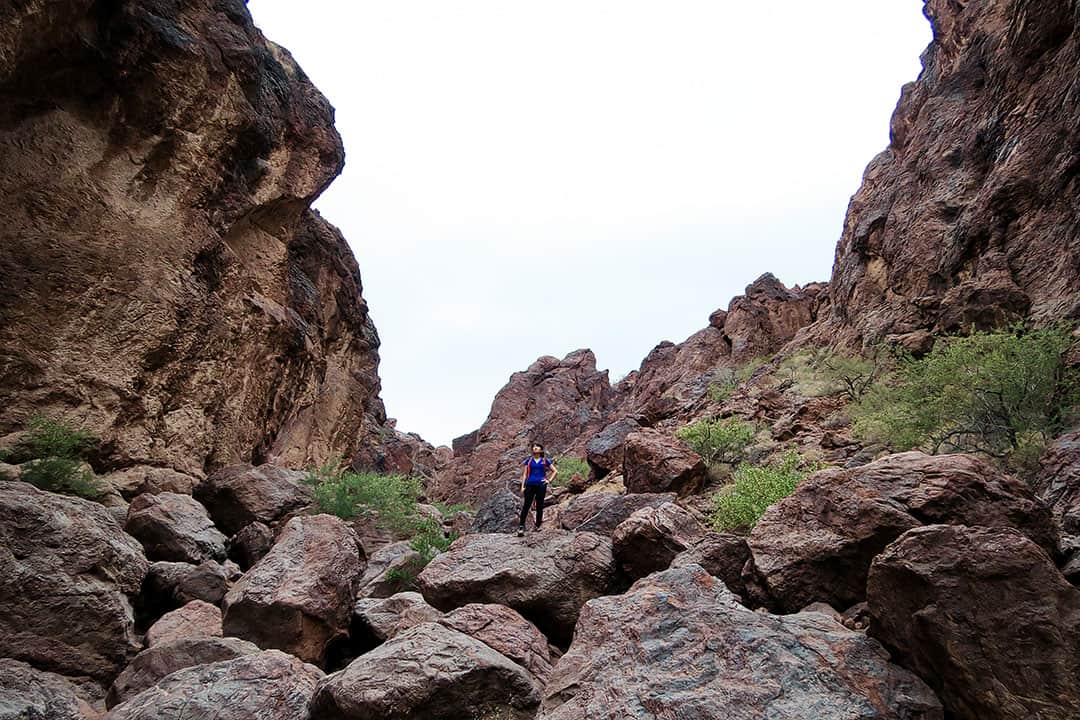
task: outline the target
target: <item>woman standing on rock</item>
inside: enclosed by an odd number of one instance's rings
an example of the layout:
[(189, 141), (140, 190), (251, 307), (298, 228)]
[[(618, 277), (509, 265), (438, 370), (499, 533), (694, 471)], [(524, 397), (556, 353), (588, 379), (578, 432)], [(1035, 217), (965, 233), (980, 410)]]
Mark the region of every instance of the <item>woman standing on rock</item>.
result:
[(517, 536), (523, 536), (525, 531), (525, 523), (530, 509), (535, 499), (536, 509), (536, 517), (535, 530), (539, 530), (542, 523), (544, 501), (549, 471), (551, 480), (556, 477), (558, 470), (545, 455), (543, 446), (535, 442), (531, 447), (531, 456), (524, 461), (521, 482), (522, 491), (524, 496), (524, 502), (521, 512)]

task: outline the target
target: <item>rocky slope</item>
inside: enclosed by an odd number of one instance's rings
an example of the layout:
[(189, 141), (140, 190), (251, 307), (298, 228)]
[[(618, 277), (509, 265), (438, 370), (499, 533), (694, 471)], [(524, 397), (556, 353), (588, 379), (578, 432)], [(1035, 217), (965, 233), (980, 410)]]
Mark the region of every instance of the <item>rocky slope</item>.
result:
[(273, 460), (294, 466), (352, 452), (371, 441), (387, 419), (379, 394), (377, 335), (363, 300), (357, 263), (338, 231), (308, 207), (344, 165), (343, 146), (333, 126), (333, 110), (285, 50), (263, 39), (242, 2), (203, 0), (192, 2), (30, 1), (0, 6), (0, 212), (5, 218), (0, 234), (0, 435), (16, 431), (35, 412), (65, 415), (106, 440), (98, 470), (143, 465), (171, 468), (196, 477), (227, 462)]

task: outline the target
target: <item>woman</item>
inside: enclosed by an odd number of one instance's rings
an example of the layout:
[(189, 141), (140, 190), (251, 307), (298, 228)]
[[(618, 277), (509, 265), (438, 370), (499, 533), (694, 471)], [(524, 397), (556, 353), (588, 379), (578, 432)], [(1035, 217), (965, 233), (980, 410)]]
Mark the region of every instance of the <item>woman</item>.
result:
[(524, 504), (521, 511), (518, 532), (519, 537), (524, 535), (526, 518), (534, 501), (536, 505), (536, 517), (535, 530), (539, 531), (542, 523), (543, 511), (547, 482), (556, 477), (558, 470), (544, 454), (544, 447), (538, 443), (534, 443), (531, 447), (531, 456), (524, 461), (521, 479), (521, 485), (524, 498)]

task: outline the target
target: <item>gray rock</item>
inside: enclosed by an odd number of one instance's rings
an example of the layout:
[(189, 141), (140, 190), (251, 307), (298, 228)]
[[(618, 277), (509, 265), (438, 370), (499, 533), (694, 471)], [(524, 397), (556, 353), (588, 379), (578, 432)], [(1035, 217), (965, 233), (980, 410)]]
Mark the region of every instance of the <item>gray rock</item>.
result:
[(167, 492), (157, 494), (145, 493), (134, 498), (128, 509), (127, 519), (123, 529), (141, 542), (148, 558), (154, 560), (199, 563), (205, 560), (224, 561), (227, 538), (214, 526), (205, 509), (199, 502), (190, 496)]
[(81, 698), (77, 687), (65, 677), (38, 670), (23, 662), (5, 658), (0, 660), (0, 720), (94, 720), (99, 716), (89, 703)]
[(472, 603), (456, 609), (438, 619), (439, 623), (479, 640), (498, 652), (527, 669), (543, 684), (551, 672), (555, 655), (545, 636), (531, 623), (514, 610), (504, 605)]
[(583, 532), (592, 532), (610, 535), (613, 530), (635, 512), (645, 507), (655, 507), (667, 502), (673, 502), (676, 498), (675, 493), (641, 493), (619, 494), (603, 492), (592, 492), (575, 497), (561, 509), (559, 520), (562, 527), (568, 530)]
[(146, 632), (145, 643), (148, 647), (181, 639), (201, 637), (222, 637), (222, 613), (218, 607), (201, 600), (193, 600), (182, 607), (167, 613), (155, 622)]
[(513, 533), (516, 529), (523, 499), (506, 490), (501, 490), (490, 497), (477, 511), (473, 520), (472, 527), (472, 533)]
[(422, 556), (411, 548), (410, 542), (406, 540), (382, 546), (369, 557), (364, 573), (357, 582), (357, 597), (385, 598), (400, 592), (410, 589), (411, 584), (422, 565)]
[(668, 567), (674, 558), (704, 536), (707, 531), (689, 511), (673, 503), (665, 503), (655, 507), (645, 507), (635, 512), (615, 529), (612, 535), (613, 553), (619, 567), (628, 578), (635, 580)]
[(418, 592), (403, 592), (384, 599), (368, 598), (358, 600), (355, 606), (350, 633), (351, 640), (359, 648), (365, 650), (375, 647), (405, 630), (421, 623), (436, 621), (442, 617), (442, 613), (429, 605)]
[(245, 464), (225, 466), (213, 473), (195, 488), (194, 495), (208, 510), (216, 526), (229, 535), (235, 534), (252, 522), (261, 522), (268, 525), (292, 512), (307, 506), (312, 500), (312, 489), (305, 483), (306, 473), (288, 470), (271, 464), (266, 464), (255, 467)]
[(671, 567), (681, 567), (691, 564), (701, 565), (709, 574), (723, 581), (727, 588), (741, 598), (745, 598), (745, 589), (743, 585), (742, 574), (745, 565), (750, 556), (750, 550), (744, 537), (730, 534), (708, 532), (671, 561)]

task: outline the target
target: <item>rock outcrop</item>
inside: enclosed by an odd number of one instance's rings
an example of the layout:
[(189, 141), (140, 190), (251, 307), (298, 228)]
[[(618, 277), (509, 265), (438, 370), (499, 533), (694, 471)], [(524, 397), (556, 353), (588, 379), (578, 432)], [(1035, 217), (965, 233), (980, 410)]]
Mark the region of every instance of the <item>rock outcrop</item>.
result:
[(621, 571), (631, 580), (636, 580), (654, 572), (667, 569), (675, 557), (704, 537), (706, 530), (689, 511), (673, 503), (665, 503), (655, 507), (649, 507), (638, 510), (616, 528), (612, 534), (613, 555)]
[(687, 495), (701, 488), (706, 478), (706, 467), (701, 457), (694, 452), (676, 437), (654, 429), (642, 429), (631, 433), (626, 437), (624, 448), (624, 484), (630, 493), (652, 493), (675, 492), (679, 495)]
[(826, 333), (853, 332), (869, 343), (922, 330), (951, 331), (973, 326), (987, 328), (1030, 316), (1042, 322), (1080, 316), (1080, 247), (1075, 240), (1079, 221), (1076, 148), (1080, 140), (1080, 80), (1076, 71), (1080, 58), (1075, 7), (1064, 1), (1036, 5), (1019, 0), (1004, 3), (927, 1), (925, 9), (935, 37), (923, 56), (923, 69), (917, 81), (905, 86), (891, 123), (891, 145), (867, 166), (861, 187), (851, 201), (837, 250), (830, 288), (833, 312)]
[(637, 582), (626, 594), (591, 600), (583, 609), (571, 647), (557, 663), (546, 688), (538, 720), (617, 720), (668, 717), (737, 720), (820, 720), (824, 718), (888, 718), (894, 720), (943, 720), (942, 707), (933, 693), (917, 676), (891, 663), (881, 646), (861, 633), (850, 631), (828, 616), (811, 612), (781, 617), (754, 612), (738, 604), (724, 586), (696, 565), (660, 572)]
[(1080, 428), (1064, 434), (1052, 442), (1040, 460), (1041, 467), (1035, 482), (1037, 495), (1051, 506), (1052, 512), (1064, 532), (1076, 536), (1080, 535)]
[(866, 578), (872, 559), (905, 531), (926, 524), (942, 523), (1016, 527), (1051, 554), (1056, 552), (1057, 532), (1047, 507), (1036, 499), (1026, 484), (971, 455), (928, 456), (917, 451), (892, 455), (853, 470), (824, 470), (805, 480), (793, 494), (769, 508), (749, 535), (753, 575), (762, 590), (761, 602), (791, 613), (813, 602), (826, 602), (841, 610), (864, 599)]
[(877, 557), (869, 573), (868, 598), (871, 621), (870, 632), (896, 651), (899, 661), (919, 673), (939, 694), (951, 716), (965, 720), (999, 720), (1023, 717), (1063, 720), (1080, 716), (1080, 690), (1075, 681), (1080, 675), (1080, 590), (1068, 584), (1041, 548), (1012, 528), (929, 526), (908, 531)]
[(362, 559), (355, 535), (343, 521), (329, 514), (294, 518), (288, 522), (271, 551), (233, 586), (224, 599), (223, 627), (225, 635), (247, 639), (266, 649), (273, 648), (282, 649), (308, 662), (321, 663), (325, 660), (328, 644), (339, 636), (347, 634), (354, 605), (354, 581), (362, 570)]
[(671, 567), (681, 567), (692, 564), (698, 565), (711, 575), (722, 581), (729, 590), (741, 599), (746, 597), (742, 576), (743, 570), (750, 556), (750, 550), (744, 537), (730, 534), (707, 532), (704, 536), (695, 541), (691, 546), (676, 556), (671, 562)]
[(136, 497), (129, 506), (124, 529), (142, 543), (147, 559), (196, 563), (206, 560), (216, 560), (221, 561), (225, 560), (227, 538), (214, 526), (203, 506), (191, 496), (168, 492), (156, 493), (144, 493)]
[(504, 605), (473, 603), (458, 608), (446, 614), (438, 620), (439, 623), (479, 640), (528, 670), (543, 684), (550, 673), (555, 658), (546, 638), (536, 627), (511, 608)]
[(495, 603), (507, 605), (535, 624), (553, 643), (566, 645), (569, 641), (581, 607), (587, 600), (607, 593), (612, 587), (616, 575), (610, 540), (597, 534), (550, 530), (520, 538), (502, 534), (468, 535), (455, 541), (448, 551), (437, 556), (417, 578), (422, 595), (435, 607), (447, 611), (471, 603)]
[(124, 533), (106, 509), (97, 503), (42, 491), (22, 482), (0, 482), (0, 609), (0, 655), (27, 662), (39, 668), (64, 674), (89, 675), (100, 681), (110, 681), (138, 649), (131, 601), (139, 590), (149, 565), (137, 540)]
[(229, 535), (237, 533), (250, 524), (256, 522), (270, 524), (309, 504), (313, 499), (312, 488), (305, 483), (306, 474), (269, 464), (254, 467), (248, 464), (235, 464), (221, 468), (210, 475), (195, 488), (194, 496), (207, 508), (216, 526)]
[(339, 232), (308, 207), (339, 172), (345, 159), (330, 107), (285, 50), (262, 38), (243, 3), (164, 3), (30, 0), (0, 8), (0, 214), (5, 218), (0, 237), (0, 343), (6, 350), (0, 373), (0, 435), (16, 429), (36, 411), (73, 417), (105, 440), (99, 464), (112, 468), (140, 465), (166, 467), (200, 478), (208, 469), (231, 462), (276, 460), (297, 466), (355, 452), (386, 422), (377, 372), (379, 340), (362, 297), (357, 263)]
[(439, 621), (443, 614), (429, 605), (419, 593), (408, 591), (398, 593), (386, 598), (365, 598), (358, 600), (355, 606), (350, 631), (350, 641), (359, 650), (366, 651), (392, 638), (401, 632), (422, 623)]

